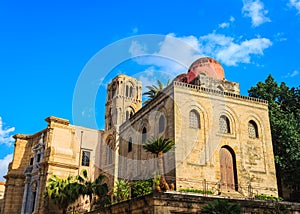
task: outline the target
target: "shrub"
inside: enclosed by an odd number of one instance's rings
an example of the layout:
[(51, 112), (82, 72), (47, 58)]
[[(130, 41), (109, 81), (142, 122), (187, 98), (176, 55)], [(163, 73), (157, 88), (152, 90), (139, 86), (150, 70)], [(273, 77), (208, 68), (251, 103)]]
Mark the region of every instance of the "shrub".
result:
[(277, 201), (281, 201), (284, 200), (280, 197), (276, 197), (271, 195), (270, 197), (270, 195), (260, 194), (261, 195), (257, 195), (256, 194), (255, 199), (262, 200), (268, 200)]

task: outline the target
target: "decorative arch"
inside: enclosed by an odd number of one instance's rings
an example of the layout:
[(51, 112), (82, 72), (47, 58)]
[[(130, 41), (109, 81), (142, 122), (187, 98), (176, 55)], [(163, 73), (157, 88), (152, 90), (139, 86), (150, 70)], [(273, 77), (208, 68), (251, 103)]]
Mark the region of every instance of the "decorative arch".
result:
[[(223, 134), (230, 134), (235, 135), (239, 130), (239, 122), (238, 118), (233, 109), (227, 106), (225, 106), (223, 107), (218, 109), (215, 111), (221, 112), (218, 114), (218, 118), (216, 118), (216, 123), (219, 124), (218, 133)], [(229, 123), (229, 132), (221, 132), (220, 129), (221, 128), (220, 126), (222, 122), (225, 125)], [(221, 119), (222, 118), (224, 119)]]
[(259, 138), (258, 129), (258, 127), (255, 121), (251, 120), (248, 122), (248, 132), (249, 138)]
[(198, 111), (194, 109), (192, 109), (189, 113), (189, 127), (194, 128), (200, 129), (200, 115)]
[[(264, 121), (260, 116), (261, 115), (258, 115), (254, 112), (253, 111), (249, 111), (248, 114), (249, 116), (244, 120), (248, 121), (248, 123), (245, 124), (245, 128), (248, 132), (248, 135), (249, 133), (249, 123), (251, 121), (252, 121), (256, 124), (257, 128), (257, 133), (258, 137), (256, 138), (250, 138), (253, 139), (263, 139), (264, 135), (263, 136), (264, 124), (263, 120)], [(249, 135), (247, 136), (251, 137)]]
[(238, 181), (236, 163), (236, 156), (234, 151), (230, 146), (224, 145), (226, 146), (222, 146), (219, 153), (220, 157), (220, 177), (221, 177), (220, 181), (222, 190), (229, 190), (227, 191), (233, 190), (238, 191)]
[(224, 114), (220, 116), (219, 119), (219, 132), (224, 134), (229, 133), (230, 135), (231, 131), (231, 126), (229, 118), (225, 115)]

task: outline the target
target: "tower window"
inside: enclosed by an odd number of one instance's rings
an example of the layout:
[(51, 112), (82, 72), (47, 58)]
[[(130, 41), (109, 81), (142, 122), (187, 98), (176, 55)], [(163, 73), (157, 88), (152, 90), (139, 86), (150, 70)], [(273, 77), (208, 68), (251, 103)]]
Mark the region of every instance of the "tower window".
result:
[(258, 135), (258, 128), (256, 123), (252, 120), (251, 119), (248, 123), (248, 133), (250, 138), (256, 138), (260, 137)]
[(230, 133), (230, 123), (228, 118), (224, 115), (222, 115), (219, 119), (219, 132), (222, 133)]
[(130, 86), (129, 97), (133, 97), (133, 88), (134, 87)]
[(199, 113), (195, 110), (191, 110), (189, 114), (189, 126), (192, 128), (198, 128), (199, 130), (200, 126), (200, 118)]
[(127, 98), (129, 94), (129, 88), (127, 84), (126, 86), (126, 91), (125, 94)]
[(90, 152), (88, 151), (82, 151), (82, 166), (89, 166), (90, 164)]

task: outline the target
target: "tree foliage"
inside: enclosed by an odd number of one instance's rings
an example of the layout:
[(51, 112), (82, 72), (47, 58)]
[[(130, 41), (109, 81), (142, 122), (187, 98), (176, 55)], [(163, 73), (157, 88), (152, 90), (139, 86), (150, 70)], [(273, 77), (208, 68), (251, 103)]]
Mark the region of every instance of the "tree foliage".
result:
[(48, 180), (48, 185), (46, 186), (46, 190), (45, 197), (50, 199), (54, 204), (58, 206), (58, 208), (62, 210), (63, 214), (66, 213), (67, 207), (78, 199), (79, 195), (76, 190), (76, 184), (74, 179), (70, 176), (64, 179), (65, 178), (60, 178), (56, 175), (52, 175)]
[(93, 204), (93, 196), (98, 196), (99, 200), (109, 196), (107, 196), (108, 191), (108, 187), (106, 183), (103, 183), (105, 177), (104, 175), (100, 175), (93, 181), (90, 180), (87, 175), (87, 170), (82, 171), (83, 176), (79, 175), (75, 177), (69, 176), (66, 178), (61, 178), (56, 175), (52, 175), (48, 180), (48, 183), (46, 187), (46, 192), (44, 196), (46, 198), (48, 198), (53, 201), (54, 204), (65, 213), (69, 205), (75, 202), (79, 197), (81, 195), (85, 196), (86, 194), (89, 198), (90, 202), (90, 209)]
[(300, 180), (296, 173), (300, 166), (300, 110), (299, 87), (293, 88), (295, 87), (290, 88), (283, 82), (279, 85), (270, 74), (264, 82), (258, 82), (257, 85), (252, 87), (248, 90), (249, 96), (267, 100), (269, 107), (269, 113), (272, 137), (273, 147), (275, 157), (275, 161), (278, 174), (283, 180), (285, 185), (295, 185), (300, 183)]
[(82, 175), (83, 176), (79, 175), (76, 176), (77, 184), (77, 193), (83, 196), (88, 196), (90, 204), (90, 209), (91, 211), (94, 201), (94, 196), (102, 199), (106, 197), (107, 197), (108, 190), (108, 186), (107, 184), (103, 182), (105, 178), (105, 176), (101, 174), (93, 181), (91, 181), (91, 180), (88, 176), (87, 170), (82, 170)]
[(166, 181), (164, 174), (164, 166), (163, 159), (162, 157), (163, 153), (169, 152), (170, 150), (174, 148), (175, 143), (174, 140), (167, 138), (160, 137), (156, 139), (157, 138), (151, 137), (153, 138), (149, 138), (143, 146), (143, 147), (146, 151), (157, 155), (158, 163), (159, 174), (161, 175), (160, 186), (161, 184), (162, 189), (168, 190), (170, 189), (168, 184)]
[(148, 100), (147, 100), (143, 103), (146, 104), (148, 103), (161, 92), (164, 88), (170, 84), (170, 83), (169, 79), (166, 85), (165, 85), (159, 80), (157, 80), (157, 85), (147, 86), (145, 87), (149, 90), (147, 92), (143, 93), (143, 95), (148, 96)]

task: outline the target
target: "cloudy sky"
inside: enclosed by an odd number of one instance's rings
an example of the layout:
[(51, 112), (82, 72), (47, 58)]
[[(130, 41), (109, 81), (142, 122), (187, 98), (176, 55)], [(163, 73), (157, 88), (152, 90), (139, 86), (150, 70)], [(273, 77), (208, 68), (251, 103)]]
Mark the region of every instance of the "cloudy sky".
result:
[[(87, 105), (74, 112), (79, 100), (75, 92), (83, 73), (89, 68), (89, 64), (93, 64), (93, 70), (96, 74), (93, 81), (86, 81), (83, 85), (104, 86), (115, 74), (124, 73), (135, 76), (146, 85), (154, 83), (158, 79), (166, 80), (186, 71), (188, 66), (196, 59), (203, 56), (209, 56), (218, 60), (224, 66), (226, 79), (240, 83), (242, 95), (247, 95), (247, 90), (259, 81), (264, 81), (268, 74), (272, 74), (278, 82), (285, 82), (290, 86), (299, 86), (300, 74), (299, 52), (300, 48), (300, 0), (226, 0), (146, 1), (112, 1), (105, 3), (101, 1), (54, 0), (50, 1), (12, 1), (0, 1), (0, 70), (1, 74), (0, 83), (1, 98), (0, 111), (0, 181), (13, 155), (13, 142), (12, 135), (19, 133), (32, 134), (46, 127), (45, 118), (51, 115), (68, 119), (73, 123), (99, 129), (103, 129), (105, 95), (104, 90), (97, 90), (94, 105)], [(111, 61), (113, 61), (110, 74), (103, 68)], [(127, 53), (125, 61), (117, 58), (121, 53)], [(96, 125), (85, 119), (96, 116)], [(75, 121), (73, 112), (77, 113)], [(126, 38), (131, 38), (128, 44)], [(93, 62), (96, 58), (99, 64)]]

